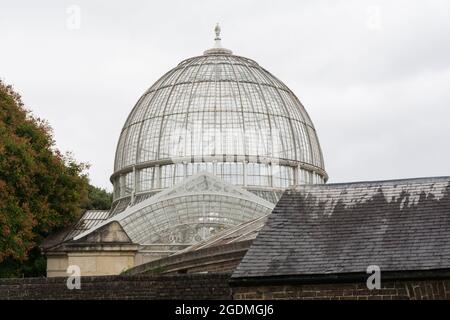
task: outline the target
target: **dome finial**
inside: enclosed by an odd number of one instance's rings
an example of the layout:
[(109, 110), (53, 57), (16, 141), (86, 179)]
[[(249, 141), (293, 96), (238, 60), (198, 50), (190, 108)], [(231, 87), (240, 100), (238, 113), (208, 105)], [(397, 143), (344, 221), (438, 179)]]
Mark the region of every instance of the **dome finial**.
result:
[(215, 33), (216, 36), (214, 40), (215, 40), (215, 48), (222, 48), (220, 35), (221, 31), (221, 29), (219, 23), (217, 23), (214, 29)]
[(215, 39), (214, 37), (215, 42), (214, 47), (205, 51), (204, 50), (204, 54), (232, 54), (232, 51), (228, 49), (226, 49), (222, 47), (220, 33), (221, 35), (221, 28), (219, 24), (220, 23), (217, 23), (214, 29), (215, 35)]
[(220, 41), (221, 40), (220, 36), (221, 30), (219, 23), (217, 23), (214, 30), (216, 35), (216, 36), (215, 40), (217, 41), (218, 40)]

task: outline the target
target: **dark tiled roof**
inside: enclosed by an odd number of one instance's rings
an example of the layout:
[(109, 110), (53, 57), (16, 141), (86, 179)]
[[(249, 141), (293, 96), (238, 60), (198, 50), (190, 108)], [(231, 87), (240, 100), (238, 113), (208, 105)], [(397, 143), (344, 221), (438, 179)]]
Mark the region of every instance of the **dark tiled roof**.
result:
[(232, 278), (290, 276), (355, 273), (365, 272), (368, 265), (378, 265), (382, 271), (429, 270), (450, 268), (450, 177), (401, 180), (302, 186), (286, 191), (271, 214), (266, 224), (234, 273)]

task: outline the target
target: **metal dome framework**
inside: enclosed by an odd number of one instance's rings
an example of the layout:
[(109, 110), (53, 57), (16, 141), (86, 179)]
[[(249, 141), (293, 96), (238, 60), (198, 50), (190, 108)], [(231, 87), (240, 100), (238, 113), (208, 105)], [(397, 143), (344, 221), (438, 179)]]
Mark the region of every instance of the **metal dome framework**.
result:
[(303, 106), (291, 90), (279, 80), (251, 59), (233, 55), (230, 50), (221, 48), (216, 29), (216, 47), (205, 51), (204, 55), (186, 59), (163, 76), (142, 95), (128, 117), (122, 130), (117, 147), (114, 170), (111, 180), (114, 186), (114, 204), (119, 212), (130, 202), (147, 198), (160, 191), (169, 188), (199, 172), (209, 172), (229, 183), (240, 186), (272, 202), (276, 202), (279, 197), (275, 193), (295, 184), (324, 183), (328, 179), (319, 142), (312, 122)]

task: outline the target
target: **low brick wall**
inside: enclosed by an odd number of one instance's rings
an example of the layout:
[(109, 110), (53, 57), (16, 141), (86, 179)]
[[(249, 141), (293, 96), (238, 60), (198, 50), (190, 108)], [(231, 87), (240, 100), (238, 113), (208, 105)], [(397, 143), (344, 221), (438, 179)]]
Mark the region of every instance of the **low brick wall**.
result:
[(158, 276), (141, 275), (137, 276), (109, 276), (81, 277), (81, 290), (69, 290), (66, 285), (67, 278), (36, 278), (14, 279), (0, 279), (0, 299), (231, 299), (231, 292), (228, 284), (229, 274), (193, 274), (192, 275)]
[(450, 299), (450, 280), (437, 280), (409, 281), (403, 280), (382, 283), (382, 288), (378, 290), (368, 290), (365, 283), (346, 283), (324, 284), (306, 284), (274, 286), (276, 285), (265, 286), (237, 287), (232, 288), (234, 299), (288, 299), (311, 300), (394, 300), (400, 299), (405, 300), (438, 299)]
[(344, 283), (279, 285), (235, 286), (230, 287), (229, 274), (184, 274), (163, 276), (151, 275), (115, 276), (82, 277), (81, 282), (81, 290), (69, 290), (66, 286), (66, 278), (46, 278), (0, 279), (0, 299), (237, 299), (288, 299), (311, 300), (323, 299), (350, 300), (376, 299), (380, 300), (403, 299), (450, 299), (450, 280), (427, 280), (419, 281), (407, 280), (383, 282), (381, 290), (368, 290), (364, 283)]

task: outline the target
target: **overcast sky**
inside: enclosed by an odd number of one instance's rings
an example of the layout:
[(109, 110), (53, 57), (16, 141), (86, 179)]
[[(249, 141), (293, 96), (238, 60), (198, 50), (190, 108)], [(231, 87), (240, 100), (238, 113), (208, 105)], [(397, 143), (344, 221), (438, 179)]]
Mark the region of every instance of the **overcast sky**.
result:
[(222, 44), (236, 53), (253, 59), (289, 86), (304, 104), (314, 123), (322, 146), (330, 182), (373, 180), (427, 176), (450, 175), (450, 1), (374, 1), (298, 1), (107, 1), (18, 1), (0, 0), (0, 77), (22, 94), (25, 103), (35, 115), (47, 119), (53, 128), (57, 146), (64, 151), (72, 151), (77, 159), (91, 164), (90, 177), (93, 184), (112, 190), (110, 182), (117, 139), (128, 114), (142, 93), (167, 71), (186, 58), (200, 54), (213, 44), (213, 29), (216, 22), (222, 24)]

